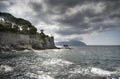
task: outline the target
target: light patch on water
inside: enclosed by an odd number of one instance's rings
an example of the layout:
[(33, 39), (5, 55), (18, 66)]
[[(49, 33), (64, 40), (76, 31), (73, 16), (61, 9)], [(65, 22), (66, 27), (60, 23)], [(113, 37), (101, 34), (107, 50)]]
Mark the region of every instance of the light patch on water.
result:
[(30, 73), (30, 72), (26, 74), (25, 75), (31, 78), (42, 79), (54, 79), (54, 78), (50, 76), (43, 73), (44, 74), (40, 74)]
[(7, 65), (1, 65), (0, 68), (0, 72), (8, 72), (13, 71), (13, 68)]
[(39, 74), (38, 79), (55, 79), (53, 78), (48, 75), (42, 74), (44, 75), (40, 75)]
[(45, 65), (56, 65), (63, 66), (72, 64), (74, 63), (64, 60), (60, 59), (56, 59), (54, 58), (52, 59), (48, 59), (48, 60), (43, 62), (42, 64)]

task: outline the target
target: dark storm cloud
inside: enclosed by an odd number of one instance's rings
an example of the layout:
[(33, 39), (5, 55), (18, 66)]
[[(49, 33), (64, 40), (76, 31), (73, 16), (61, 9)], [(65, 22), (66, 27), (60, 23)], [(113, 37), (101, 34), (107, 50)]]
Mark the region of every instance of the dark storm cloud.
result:
[[(37, 14), (35, 18), (38, 19), (39, 19), (49, 24), (52, 23), (59, 23), (59, 25), (61, 28), (61, 29), (56, 32), (62, 35), (80, 34), (91, 33), (95, 31), (100, 31), (113, 28), (119, 27), (119, 23), (114, 21), (114, 23), (105, 23), (104, 21), (109, 19), (111, 20), (115, 20), (113, 19), (118, 18), (118, 20), (120, 20), (119, 15), (120, 17), (120, 1), (118, 0), (100, 0), (44, 0), (43, 3), (41, 4), (37, 3), (31, 3), (32, 7), (32, 8)], [(94, 9), (89, 8), (84, 10), (85, 11), (79, 11), (79, 10), (74, 14), (69, 16), (64, 14), (69, 10), (67, 9), (73, 8), (77, 6), (82, 6), (82, 5), (86, 6), (93, 3), (94, 3), (93, 6), (97, 9), (96, 5), (99, 3), (103, 3), (106, 9), (101, 12), (95, 13)], [(58, 19), (52, 20), (51, 18), (55, 16), (56, 15), (60, 16), (59, 17)], [(85, 17), (87, 17), (91, 20), (87, 23), (83, 21), (85, 21)], [(63, 29), (65, 28), (62, 29), (62, 27), (70, 27), (70, 28)], [(44, 7), (42, 4), (43, 4), (47, 5)], [(44, 8), (46, 8), (46, 11), (44, 11)], [(90, 29), (91, 28), (93, 29)]]
[[(29, 3), (29, 7), (30, 5), (31, 9), (37, 14), (32, 17), (36, 18), (34, 20), (36, 24), (41, 21), (46, 22), (44, 23), (51, 24), (52, 22), (48, 20), (50, 19), (48, 19), (50, 14), (49, 9), (50, 8), (46, 5), (45, 7), (44, 4), (47, 4), (45, 2), (41, 0), (42, 2), (33, 1), (35, 2), (31, 1)], [(44, 9), (47, 8), (47, 10)]]
[(58, 19), (57, 21), (64, 24), (72, 26), (78, 25), (80, 22), (83, 22), (84, 18), (83, 16), (85, 16), (81, 14), (83, 13), (77, 13), (76, 15), (72, 16), (67, 16), (63, 19)]
[[(84, 1), (82, 0), (82, 3), (81, 0), (74, 0), (73, 3), (71, 1), (73, 0), (66, 0), (68, 1), (64, 0), (65, 1), (61, 0), (56, 0), (54, 1), (48, 0), (49, 3), (48, 4), (53, 7), (58, 7), (63, 8), (65, 9), (58, 9), (60, 10), (64, 10), (59, 12), (65, 12), (61, 14), (60, 13), (61, 17), (67, 10), (68, 9), (72, 7), (72, 8), (76, 6), (81, 6), (87, 4), (95, 3), (96, 5), (92, 5), (97, 8), (96, 6), (98, 3), (103, 3), (105, 5), (105, 9), (104, 11), (99, 13), (95, 13), (93, 9), (89, 8), (83, 11), (84, 12), (79, 11), (75, 14), (70, 16), (64, 16), (64, 18), (60, 18), (56, 20), (57, 22), (61, 24), (61, 26), (65, 27), (67, 26), (71, 27), (71, 28), (59, 30), (58, 33), (63, 35), (78, 34), (91, 33), (95, 31), (100, 31), (119, 27), (120, 21), (120, 0), (98, 0), (100, 1), (96, 0), (88, 0)], [(85, 17), (87, 17), (91, 20), (87, 23), (85, 23), (84, 20)], [(108, 22), (105, 23), (106, 19), (107, 20), (109, 21), (109, 20), (113, 21), (112, 23)], [(118, 18), (119, 21), (115, 22), (115, 18)], [(88, 28), (92, 28), (93, 29), (89, 30), (86, 29), (90, 29)], [(88, 31), (83, 31), (86, 30)]]
[(55, 14), (53, 13), (57, 13), (56, 12), (50, 10), (50, 9), (59, 8), (56, 10), (60, 10), (59, 11), (58, 15), (59, 13), (61, 15), (65, 13), (68, 8), (73, 7), (77, 5), (81, 5), (83, 3), (87, 1), (85, 0), (45, 0), (45, 2), (48, 6), (49, 8), (49, 12)]

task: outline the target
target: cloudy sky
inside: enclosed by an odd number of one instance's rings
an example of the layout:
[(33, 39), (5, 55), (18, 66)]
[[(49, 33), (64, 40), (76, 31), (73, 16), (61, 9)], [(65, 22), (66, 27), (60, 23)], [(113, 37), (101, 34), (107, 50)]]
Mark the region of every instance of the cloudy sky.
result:
[(15, 16), (19, 18), (20, 17), (24, 18), (30, 21), (38, 30), (39, 31), (40, 29), (44, 29), (46, 34), (53, 35), (55, 38), (55, 42), (61, 42), (66, 41), (68, 42), (72, 40), (77, 41), (82, 41), (89, 45), (120, 45), (120, 4), (120, 0), (0, 0), (0, 11), (3, 12), (8, 12)]

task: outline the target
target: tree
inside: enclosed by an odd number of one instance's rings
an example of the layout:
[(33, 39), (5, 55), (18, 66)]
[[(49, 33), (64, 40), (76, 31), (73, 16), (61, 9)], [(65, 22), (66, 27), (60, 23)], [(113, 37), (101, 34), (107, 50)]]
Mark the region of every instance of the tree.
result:
[(41, 31), (40, 36), (40, 37), (44, 39), (45, 37), (44, 30), (39, 30)]
[(29, 34), (36, 34), (37, 33), (37, 29), (33, 26), (32, 25), (29, 29)]
[[(0, 22), (1, 26), (0, 24), (0, 31), (8, 31), (16, 33), (18, 32), (24, 34), (37, 34), (37, 30), (30, 22), (26, 20), (21, 18), (17, 18), (12, 15), (8, 13), (4, 13), (0, 12), (0, 17), (4, 17), (4, 22)], [(12, 23), (16, 24), (12, 26)], [(22, 26), (23, 27), (18, 27), (18, 26)], [(21, 29), (22, 29), (22, 30), (21, 31)]]
[(40, 37), (44, 44), (45, 43), (46, 43), (45, 37), (47, 36), (44, 34), (44, 30), (39, 30), (41, 31), (40, 36)]
[(12, 31), (13, 33), (17, 33), (20, 32), (20, 27), (19, 29), (18, 25), (13, 25)]
[(24, 19), (20, 18), (18, 18), (16, 22), (16, 24), (21, 25), (31, 26), (31, 23), (28, 21)]
[(4, 27), (5, 31), (12, 31), (12, 24), (8, 22), (2, 22), (2, 24)]
[(4, 32), (5, 31), (5, 27), (1, 24), (0, 25), (0, 32)]
[(26, 34), (30, 33), (29, 32), (29, 30), (28, 26), (25, 25), (23, 26), (22, 27), (21, 33)]

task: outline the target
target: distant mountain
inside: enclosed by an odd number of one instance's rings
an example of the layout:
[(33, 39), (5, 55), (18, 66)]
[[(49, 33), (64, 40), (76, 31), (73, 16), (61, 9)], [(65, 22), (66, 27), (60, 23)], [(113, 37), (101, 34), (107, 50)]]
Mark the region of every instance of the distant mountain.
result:
[(56, 45), (60, 45), (61, 46), (67, 44), (65, 45), (76, 46), (83, 46), (87, 45), (83, 42), (76, 40), (70, 40), (70, 41), (58, 42), (56, 42)]

